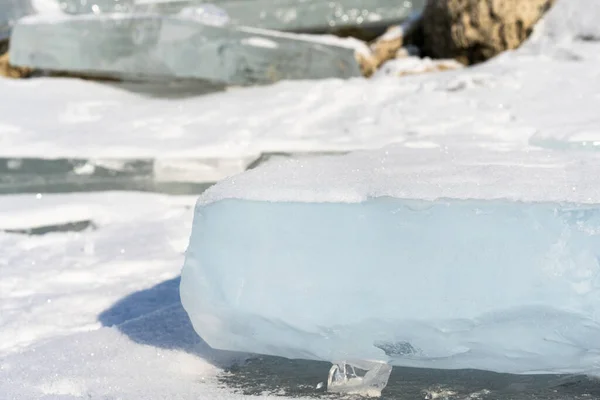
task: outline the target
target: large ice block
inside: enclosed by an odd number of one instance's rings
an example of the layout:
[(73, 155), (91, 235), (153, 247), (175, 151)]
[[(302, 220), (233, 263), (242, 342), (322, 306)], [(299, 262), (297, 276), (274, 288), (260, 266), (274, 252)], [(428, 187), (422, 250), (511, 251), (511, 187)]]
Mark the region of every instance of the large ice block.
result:
[(356, 48), (352, 42), (335, 41), (292, 34), (224, 24), (214, 12), (210, 17), (202, 16), (202, 20), (188, 14), (167, 16), (156, 14), (113, 14), (54, 17), (35, 16), (23, 19), (15, 26), (11, 43), (11, 64), (49, 70), (70, 71), (121, 77), (146, 77), (193, 78), (238, 85), (273, 82), (282, 79), (313, 79), (334, 77), (347, 78), (361, 75), (355, 56)]
[[(306, 0), (222, 0), (213, 2), (226, 11), (231, 19), (232, 23), (274, 30), (323, 32), (336, 28), (351, 26), (386, 26), (406, 19), (411, 13), (421, 11), (424, 6), (425, 0), (418, 0), (399, 2), (395, 0), (338, 0), (334, 1)], [(200, 0), (61, 0), (61, 6), (66, 12), (75, 13), (126, 12), (145, 12), (176, 13), (185, 8), (201, 6), (208, 2)]]
[(320, 159), (274, 162), (224, 181), (209, 189), (197, 202), (193, 228), (182, 274), (181, 299), (197, 332), (215, 348), (296, 358), (333, 361), (366, 360), (404, 366), (451, 369), (471, 368), (511, 373), (600, 373), (600, 160), (599, 156), (534, 150), (505, 151), (393, 148)]
[(0, 3), (0, 41), (8, 39), (10, 34), (11, 28), (18, 19), (26, 15), (32, 14), (34, 11), (29, 0), (2, 0)]

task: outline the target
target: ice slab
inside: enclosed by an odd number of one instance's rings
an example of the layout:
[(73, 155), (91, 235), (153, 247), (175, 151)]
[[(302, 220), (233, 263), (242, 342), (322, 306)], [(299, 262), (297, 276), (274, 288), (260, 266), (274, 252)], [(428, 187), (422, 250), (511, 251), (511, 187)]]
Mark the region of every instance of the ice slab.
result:
[[(224, 10), (234, 24), (270, 29), (289, 31), (327, 32), (333, 29), (350, 26), (386, 26), (406, 19), (411, 13), (420, 11), (424, 6), (424, 0), (416, 0), (399, 3), (393, 0), (342, 0), (327, 2), (316, 0), (303, 1), (293, 0), (253, 0), (231, 1), (224, 0), (213, 2)], [(145, 12), (176, 13), (186, 8), (204, 7), (207, 3), (200, 0), (101, 0), (92, 1), (71, 0), (61, 0), (61, 6), (67, 13), (132, 12)]]
[(51, 70), (74, 71), (122, 77), (160, 77), (201, 79), (230, 84), (242, 85), (273, 82), (282, 79), (313, 79), (333, 77), (346, 78), (361, 75), (355, 56), (355, 46), (316, 39), (253, 28), (214, 24), (184, 15), (165, 16), (157, 14), (130, 15), (122, 14), (105, 14), (56, 17), (40, 16), (28, 17), (15, 26), (11, 43), (11, 62), (15, 65)]
[(226, 180), (206, 192), (197, 203), (193, 228), (182, 274), (181, 298), (197, 332), (215, 348), (318, 360), (370, 360), (405, 366), (452, 369), (471, 368), (510, 373), (598, 373), (600, 322), (600, 208), (599, 159), (592, 154), (569, 154), (538, 150), (493, 151), (475, 147), (467, 150), (389, 148), (385, 150), (312, 160), (275, 162)]
[(0, 41), (8, 39), (13, 25), (20, 18), (26, 15), (32, 14), (34, 11), (29, 0), (3, 0), (0, 4)]

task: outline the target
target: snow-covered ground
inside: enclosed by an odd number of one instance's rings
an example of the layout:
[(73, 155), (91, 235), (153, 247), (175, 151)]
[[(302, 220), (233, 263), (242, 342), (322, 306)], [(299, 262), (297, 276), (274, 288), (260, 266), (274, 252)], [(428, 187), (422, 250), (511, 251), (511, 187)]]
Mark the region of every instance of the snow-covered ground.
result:
[[(206, 88), (189, 89), (185, 94), (162, 86), (160, 93), (138, 84), (120, 85), (64, 79), (37, 79), (22, 81), (0, 79), (0, 158), (67, 158), (117, 160), (156, 159), (163, 167), (162, 179), (169, 180), (170, 162), (180, 171), (200, 160), (213, 159), (209, 176), (196, 168), (185, 176), (190, 181), (210, 181), (241, 171), (262, 152), (298, 153), (376, 148), (392, 143), (409, 149), (457, 146), (476, 153), (480, 147), (525, 151), (541, 147), (565, 151), (586, 151), (587, 162), (600, 145), (600, 27), (600, 3), (596, 0), (558, 0), (557, 5), (540, 25), (527, 45), (476, 68), (404, 77), (381, 76), (371, 80), (283, 82), (268, 87), (228, 89), (201, 95)], [(132, 192), (75, 194), (10, 195), (0, 197), (0, 399), (163, 399), (234, 398), (241, 396), (222, 386), (217, 379), (222, 368), (241, 356), (211, 350), (195, 335), (179, 303), (177, 284), (191, 225), (194, 196), (183, 197)], [(37, 0), (34, 5), (45, 12), (57, 12), (51, 0)]]

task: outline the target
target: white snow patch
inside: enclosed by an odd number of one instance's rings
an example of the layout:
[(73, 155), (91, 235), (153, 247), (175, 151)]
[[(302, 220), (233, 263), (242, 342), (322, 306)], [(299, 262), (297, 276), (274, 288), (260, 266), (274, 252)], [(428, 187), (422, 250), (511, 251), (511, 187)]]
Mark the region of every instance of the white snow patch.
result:
[(386, 76), (395, 77), (411, 74), (418, 74), (460, 69), (464, 68), (464, 66), (455, 60), (433, 60), (429, 58), (422, 58), (414, 56), (409, 56), (392, 59), (383, 64), (380, 69), (377, 70), (374, 75), (375, 78)]
[[(0, 232), (0, 301), (0, 355), (55, 337), (77, 332), (97, 329), (97, 315), (115, 302), (133, 291), (146, 288), (178, 274), (191, 225), (191, 207), (195, 201), (195, 196), (176, 198), (161, 195), (107, 192), (102, 194), (36, 195), (0, 196), (0, 229), (20, 229), (89, 219), (97, 225), (97, 229), (74, 233), (52, 233), (40, 236), (30, 236)], [(26, 314), (19, 311), (27, 308)]]
[(420, 148), (392, 145), (380, 150), (356, 152), (345, 156), (335, 156), (310, 159), (275, 160), (251, 171), (224, 180), (207, 190), (200, 198), (200, 203), (204, 204), (228, 198), (262, 201), (307, 202), (362, 202), (374, 197), (388, 196), (404, 199), (419, 199), (434, 200), (447, 198), (492, 200), (499, 199), (530, 202), (547, 202), (600, 203), (600, 165), (597, 154), (584, 154), (534, 149), (518, 149), (503, 151), (477, 146), (462, 146), (444, 145), (438, 148), (428, 144)]
[(246, 38), (242, 39), (242, 43), (246, 45), (257, 47), (268, 48), (273, 49), (278, 47), (277, 43), (271, 40), (265, 38), (259, 37), (248, 37), (250, 38)]
[(31, 4), (37, 13), (43, 14), (47, 14), (62, 13), (59, 2), (56, 0), (30, 0)]

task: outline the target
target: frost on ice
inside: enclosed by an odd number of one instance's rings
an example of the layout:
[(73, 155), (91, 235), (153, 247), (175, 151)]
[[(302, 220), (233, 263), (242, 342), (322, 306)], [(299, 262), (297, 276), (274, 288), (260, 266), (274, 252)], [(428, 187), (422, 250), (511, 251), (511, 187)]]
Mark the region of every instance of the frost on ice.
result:
[[(599, 373), (600, 265), (600, 166), (591, 155), (545, 151), (494, 151), (481, 149), (413, 149), (397, 146), (378, 151), (310, 160), (277, 161), (213, 186), (198, 202), (181, 284), (181, 299), (198, 333), (212, 346), (221, 349), (334, 362), (329, 383), (342, 382), (343, 389), (356, 386), (354, 367), (370, 372), (383, 364), (448, 369), (465, 368), (510, 373)], [(356, 392), (371, 392), (372, 387), (360, 387), (376, 378), (387, 382), (389, 368), (362, 378)]]

